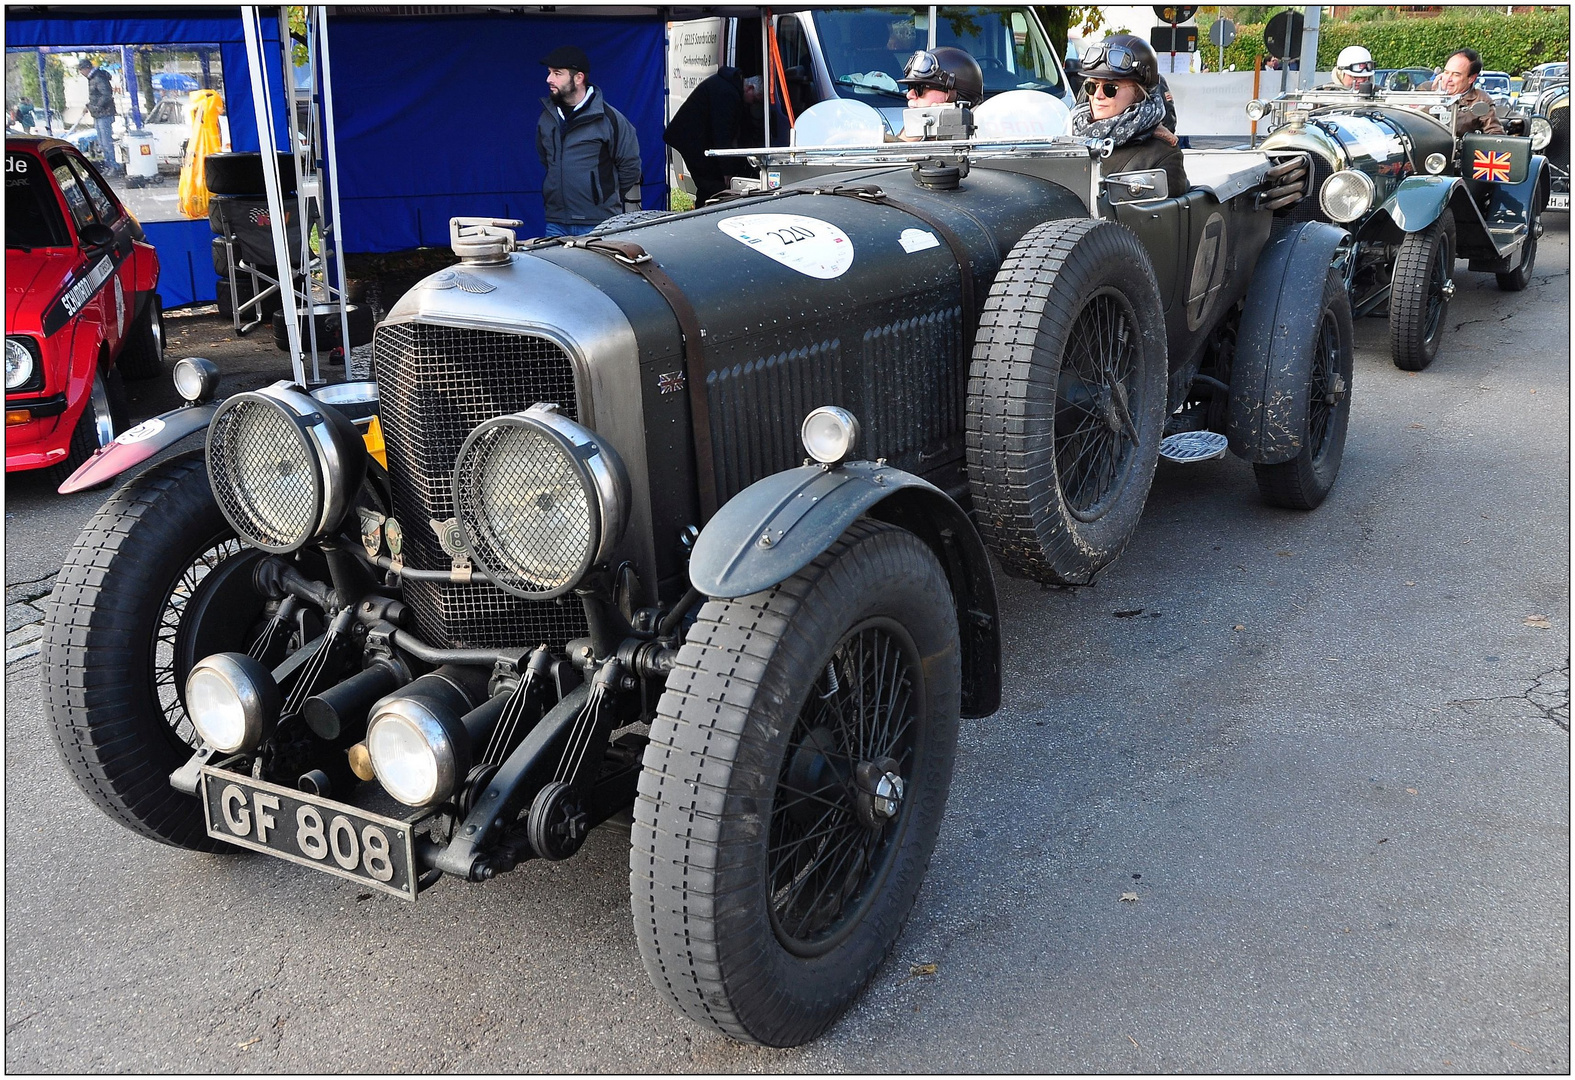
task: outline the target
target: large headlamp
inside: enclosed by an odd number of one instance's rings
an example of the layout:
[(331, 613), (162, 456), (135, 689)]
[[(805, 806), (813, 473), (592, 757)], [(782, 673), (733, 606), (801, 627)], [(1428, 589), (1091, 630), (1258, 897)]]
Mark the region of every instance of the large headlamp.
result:
[(7, 336), (6, 343), (5, 389), (10, 390), (24, 386), (32, 380), (38, 370), (38, 364), (34, 354), (35, 347), (29, 340), (24, 338)]
[(539, 403), (522, 412), (494, 418), (475, 429), (461, 447), (452, 477), (455, 511), (471, 556), (500, 588), (521, 597), (543, 599), (560, 596), (577, 585), (591, 566), (606, 558), (621, 537), (627, 518), (629, 483), (624, 466), (614, 449), (594, 432), (559, 414), (555, 406)]
[(1530, 123), (1530, 135), (1532, 150), (1539, 152), (1548, 146), (1553, 136), (1553, 130), (1550, 122), (1546, 117), (1538, 115), (1532, 117)]
[(1343, 223), (1355, 220), (1367, 212), (1373, 204), (1375, 189), (1373, 182), (1366, 174), (1356, 170), (1341, 170), (1330, 175), (1323, 184), (1319, 196), (1321, 208), (1331, 221)]
[(282, 382), (261, 390), (232, 395), (220, 406), (211, 423), (207, 441), (208, 467), (211, 487), (222, 512), (243, 540), (266, 551), (284, 554), (337, 529), (352, 508), (367, 465), (364, 445), (353, 424), (334, 408), (326, 407), (290, 383)]

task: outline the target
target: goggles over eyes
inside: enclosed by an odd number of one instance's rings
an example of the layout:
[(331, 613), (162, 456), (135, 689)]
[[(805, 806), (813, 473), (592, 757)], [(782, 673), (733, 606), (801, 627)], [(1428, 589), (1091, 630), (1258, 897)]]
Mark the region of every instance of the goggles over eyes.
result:
[(1354, 74), (1372, 74), (1375, 70), (1375, 63), (1370, 61), (1354, 62), (1346, 66), (1342, 69)]
[(1105, 66), (1120, 75), (1132, 74), (1136, 67), (1136, 58), (1132, 50), (1123, 45), (1111, 45), (1099, 44), (1088, 48), (1083, 54), (1080, 63), (1082, 69), (1087, 70)]

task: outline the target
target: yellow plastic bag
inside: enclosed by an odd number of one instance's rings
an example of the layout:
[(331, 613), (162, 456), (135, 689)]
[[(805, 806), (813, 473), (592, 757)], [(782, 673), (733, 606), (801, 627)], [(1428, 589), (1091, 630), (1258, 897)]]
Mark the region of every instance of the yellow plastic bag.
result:
[(180, 175), (178, 191), (178, 208), (185, 217), (199, 219), (208, 216), (209, 193), (205, 181), (205, 160), (208, 154), (222, 150), (223, 138), (220, 127), (220, 117), (224, 110), (222, 97), (214, 90), (200, 90), (192, 92), (187, 111), (188, 126), (192, 133), (188, 140)]

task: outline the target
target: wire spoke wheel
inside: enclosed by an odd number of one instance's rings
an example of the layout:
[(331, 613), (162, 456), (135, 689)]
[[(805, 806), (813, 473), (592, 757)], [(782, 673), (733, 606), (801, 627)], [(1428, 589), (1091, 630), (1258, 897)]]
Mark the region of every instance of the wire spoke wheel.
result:
[(876, 795), (868, 781), (873, 770), (893, 791), (903, 791), (914, 754), (915, 655), (911, 640), (900, 627), (885, 620), (850, 633), (839, 645), (816, 682), (791, 734), (778, 780), (771, 819), (767, 867), (773, 929), (786, 947), (800, 954), (819, 953), (858, 920), (873, 884), (885, 869), (903, 820), (900, 797), (877, 813), (868, 805)]
[(861, 518), (808, 567), (762, 593), (706, 602), (686, 637), (652, 723), (631, 831), (630, 886), (635, 931), (651, 982), (683, 1015), (735, 1039), (775, 1046), (798, 1046), (822, 1033), (853, 1002), (892, 948), (917, 894), (939, 830), (950, 780), (962, 699), (961, 644), (951, 586), (933, 551), (912, 532)]
[(1123, 225), (1100, 218), (1048, 221), (1029, 231), (1014, 247), (996, 277), (982, 313), (970, 371), (966, 423), (969, 484), (981, 533), (1009, 571), (1046, 583), (1084, 584), (1120, 554), (1136, 529), (1151, 484), (1165, 422), (1168, 359), (1162, 306), (1149, 256), (1135, 235)]
[(201, 584), (218, 565), (245, 550), (245, 545), (237, 538), (231, 537), (207, 548), (186, 565), (171, 587), (160, 606), (159, 619), (151, 660), (151, 676), (153, 691), (170, 733), (183, 744), (195, 750), (200, 740), (183, 704), (183, 688), (180, 684), (177, 642), (189, 604)]
[(1129, 302), (1115, 289), (1102, 289), (1087, 303), (1074, 324), (1063, 359), (1054, 430), (1056, 468), (1069, 509), (1081, 522), (1099, 519), (1130, 454), (1135, 450), (1134, 432), (1128, 405), (1137, 351)]

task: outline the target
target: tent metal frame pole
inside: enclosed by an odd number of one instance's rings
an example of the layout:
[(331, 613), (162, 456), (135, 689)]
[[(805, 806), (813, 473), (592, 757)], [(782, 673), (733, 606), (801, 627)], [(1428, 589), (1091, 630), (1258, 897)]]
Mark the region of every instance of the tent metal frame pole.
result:
[[(253, 5), (243, 5), (241, 11), (256, 124), (259, 137), (265, 193), (269, 208), (271, 233), (275, 252), (285, 255), (284, 273), (292, 287), (280, 289), (286, 323), (287, 339), (296, 383), (307, 385), (301, 348), (299, 316), (293, 284), (294, 270), (289, 264), (289, 249), (286, 236), (278, 164), (277, 138), (272, 112), (272, 98), (269, 90), (261, 38), (259, 8)], [(289, 34), (286, 26), (280, 26), (281, 49), (288, 53)]]
[(322, 234), (326, 244), (331, 236), (334, 253), (342, 344), (347, 379), (349, 377), (351, 347), (344, 289), (347, 282), (342, 246), (339, 241), (337, 226), (340, 209), (335, 127), (327, 12), (325, 5), (313, 8), (319, 25), (318, 38), (321, 42), (322, 100), (325, 129), (326, 166), (328, 185), (328, 200), (324, 208)]

